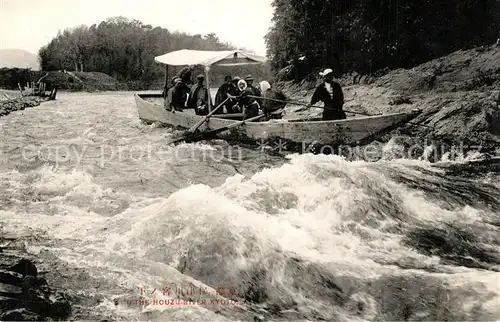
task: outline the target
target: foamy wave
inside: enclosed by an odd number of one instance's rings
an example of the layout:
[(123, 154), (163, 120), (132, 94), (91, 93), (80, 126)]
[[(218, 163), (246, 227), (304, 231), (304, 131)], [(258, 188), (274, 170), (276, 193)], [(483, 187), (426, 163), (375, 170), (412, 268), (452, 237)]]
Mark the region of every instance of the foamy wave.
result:
[[(499, 274), (494, 272), (487, 278), (475, 270), (448, 263), (441, 256), (426, 253), (411, 243), (421, 234), (460, 223), (481, 229), (490, 229), (482, 223), (484, 218), (494, 215), (492, 210), (463, 204), (453, 193), (438, 195), (438, 189), (449, 180), (442, 169), (434, 168), (428, 163), (414, 160), (368, 163), (362, 161), (350, 162), (338, 156), (290, 155), (288, 163), (276, 168), (268, 168), (250, 177), (238, 175), (229, 178), (219, 187), (196, 184), (160, 198), (141, 200), (101, 187), (89, 173), (76, 171), (66, 174), (43, 169), (30, 183), (36, 193), (48, 195), (58, 211), (52, 216), (23, 217), (4, 212), (4, 221), (17, 227), (25, 225), (65, 244), (51, 250), (72, 265), (85, 267), (97, 278), (106, 278), (109, 284), (120, 285), (122, 293), (142, 285), (152, 288), (173, 280), (179, 283), (193, 282), (214, 287), (222, 284), (238, 287), (240, 297), (252, 302), (272, 303), (286, 309), (297, 308), (309, 316), (344, 317), (363, 319), (384, 316), (386, 308), (392, 305), (387, 297), (381, 297), (378, 291), (409, 298), (413, 293), (435, 299), (448, 292), (472, 288), (462, 299), (471, 303), (485, 303), (482, 317), (490, 316), (495, 310), (491, 303), (500, 296), (487, 285)], [(90, 204), (105, 206), (109, 212), (112, 200), (130, 197), (132, 202), (110, 217), (101, 216)], [(453, 297), (441, 301), (466, 318), (475, 311)], [(190, 313), (200, 317), (205, 310), (200, 308)], [(415, 182), (427, 185), (425, 190), (411, 184)], [(363, 304), (362, 313), (354, 310)], [(103, 303), (100, 308), (105, 309), (109, 304)], [(422, 307), (423, 312), (433, 307)], [(411, 289), (419, 285), (419, 291)]]

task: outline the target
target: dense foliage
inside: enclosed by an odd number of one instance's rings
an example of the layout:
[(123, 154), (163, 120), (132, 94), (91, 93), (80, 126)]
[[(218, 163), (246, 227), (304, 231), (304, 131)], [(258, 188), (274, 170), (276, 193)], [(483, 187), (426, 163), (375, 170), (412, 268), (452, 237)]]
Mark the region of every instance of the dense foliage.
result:
[(25, 88), (27, 82), (36, 81), (36, 77), (40, 77), (40, 72), (34, 72), (29, 69), (13, 68), (0, 68), (0, 88), (9, 89), (18, 89), (18, 83), (21, 88)]
[[(158, 27), (154, 28), (137, 20), (132, 20), (122, 17), (114, 17), (106, 20), (97, 25), (88, 26), (84, 25), (62, 31), (48, 44), (40, 49), (39, 54), (40, 65), (43, 71), (64, 70), (82, 72), (102, 72), (114, 77), (122, 82), (126, 82), (134, 87), (141, 87), (140, 83), (146, 87), (157, 87), (164, 82), (165, 71), (164, 66), (154, 62), (154, 57), (172, 51), (182, 49), (215, 50), (222, 50), (235, 49), (230, 44), (220, 41), (213, 32), (204, 36), (198, 35), (191, 35), (181, 32), (172, 32), (166, 29)], [(247, 73), (262, 74), (262, 68), (249, 67), (230, 70), (216, 69), (217, 73), (213, 76), (212, 82), (220, 83), (225, 73)], [(169, 79), (182, 67), (177, 68), (169, 67)], [(203, 72), (200, 68), (199, 72)]]
[[(454, 51), (492, 43), (500, 36), (500, 0), (363, 0), (273, 0), (274, 7), (273, 26), (266, 37), (268, 55), (271, 59), (272, 68), (278, 71), (292, 62), (309, 72), (325, 66), (333, 68), (338, 75), (350, 71), (369, 73), (385, 68), (413, 67), (418, 64), (450, 53)], [(301, 54), (308, 58), (304, 61), (296, 61)], [(297, 78), (305, 76), (303, 72)]]

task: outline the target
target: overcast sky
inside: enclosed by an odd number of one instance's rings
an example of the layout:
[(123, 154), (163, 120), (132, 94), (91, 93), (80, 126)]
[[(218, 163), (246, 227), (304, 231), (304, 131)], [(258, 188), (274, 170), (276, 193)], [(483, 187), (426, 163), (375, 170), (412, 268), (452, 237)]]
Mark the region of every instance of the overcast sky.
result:
[(83, 24), (89, 26), (114, 16), (123, 16), (140, 20), (145, 24), (167, 28), (172, 31), (177, 30), (193, 34), (199, 33), (203, 35), (214, 31), (221, 40), (230, 42), (236, 46), (250, 49), (261, 55), (265, 55), (265, 43), (263, 38), (267, 32), (270, 26), (273, 10), (271, 6), (271, 0), (121, 0), (0, 0), (0, 49), (23, 49), (36, 54), (39, 48), (47, 43), (57, 35), (58, 30)]

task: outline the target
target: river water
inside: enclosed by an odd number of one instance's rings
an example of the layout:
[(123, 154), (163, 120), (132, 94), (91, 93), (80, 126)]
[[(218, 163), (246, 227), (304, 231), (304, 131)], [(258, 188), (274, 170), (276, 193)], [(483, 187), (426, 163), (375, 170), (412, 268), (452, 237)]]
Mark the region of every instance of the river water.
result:
[[(24, 236), (29, 252), (37, 255), (52, 284), (61, 288), (73, 297), (75, 318), (106, 318), (112, 320), (322, 320), (500, 320), (500, 163), (496, 161), (471, 161), (466, 158), (432, 164), (424, 161), (388, 158), (375, 162), (346, 160), (334, 155), (303, 155), (273, 156), (260, 150), (231, 146), (221, 141), (166, 147), (165, 143), (173, 130), (142, 124), (138, 119), (132, 92), (91, 94), (59, 93), (57, 100), (0, 118), (0, 224), (3, 235)], [(386, 145), (385, 152), (394, 148)]]

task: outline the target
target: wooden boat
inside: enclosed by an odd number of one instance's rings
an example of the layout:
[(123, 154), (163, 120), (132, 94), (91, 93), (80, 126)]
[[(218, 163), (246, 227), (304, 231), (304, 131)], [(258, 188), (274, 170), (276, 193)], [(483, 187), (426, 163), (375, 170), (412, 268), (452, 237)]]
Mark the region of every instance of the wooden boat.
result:
[[(313, 144), (334, 146), (345, 145), (362, 145), (370, 142), (413, 119), (420, 114), (422, 110), (413, 110), (411, 112), (359, 117), (331, 121), (295, 119), (286, 119), (257, 122), (259, 121), (248, 122), (218, 134), (220, 139), (245, 143), (279, 142), (287, 145), (287, 150), (301, 150)], [(180, 129), (188, 129), (203, 120), (204, 116), (196, 115), (192, 109), (184, 109), (184, 111), (167, 111), (164, 107), (161, 93), (135, 93), (135, 97), (139, 118), (146, 123), (155, 123)], [(246, 63), (262, 62), (265, 58), (255, 56), (239, 51), (211, 52), (182, 50), (154, 58), (158, 62), (173, 65), (200, 65), (209, 66), (218, 62), (222, 65), (230, 66)], [(199, 131), (213, 130), (221, 128), (237, 123), (242, 120), (243, 114), (215, 114), (199, 127)]]

